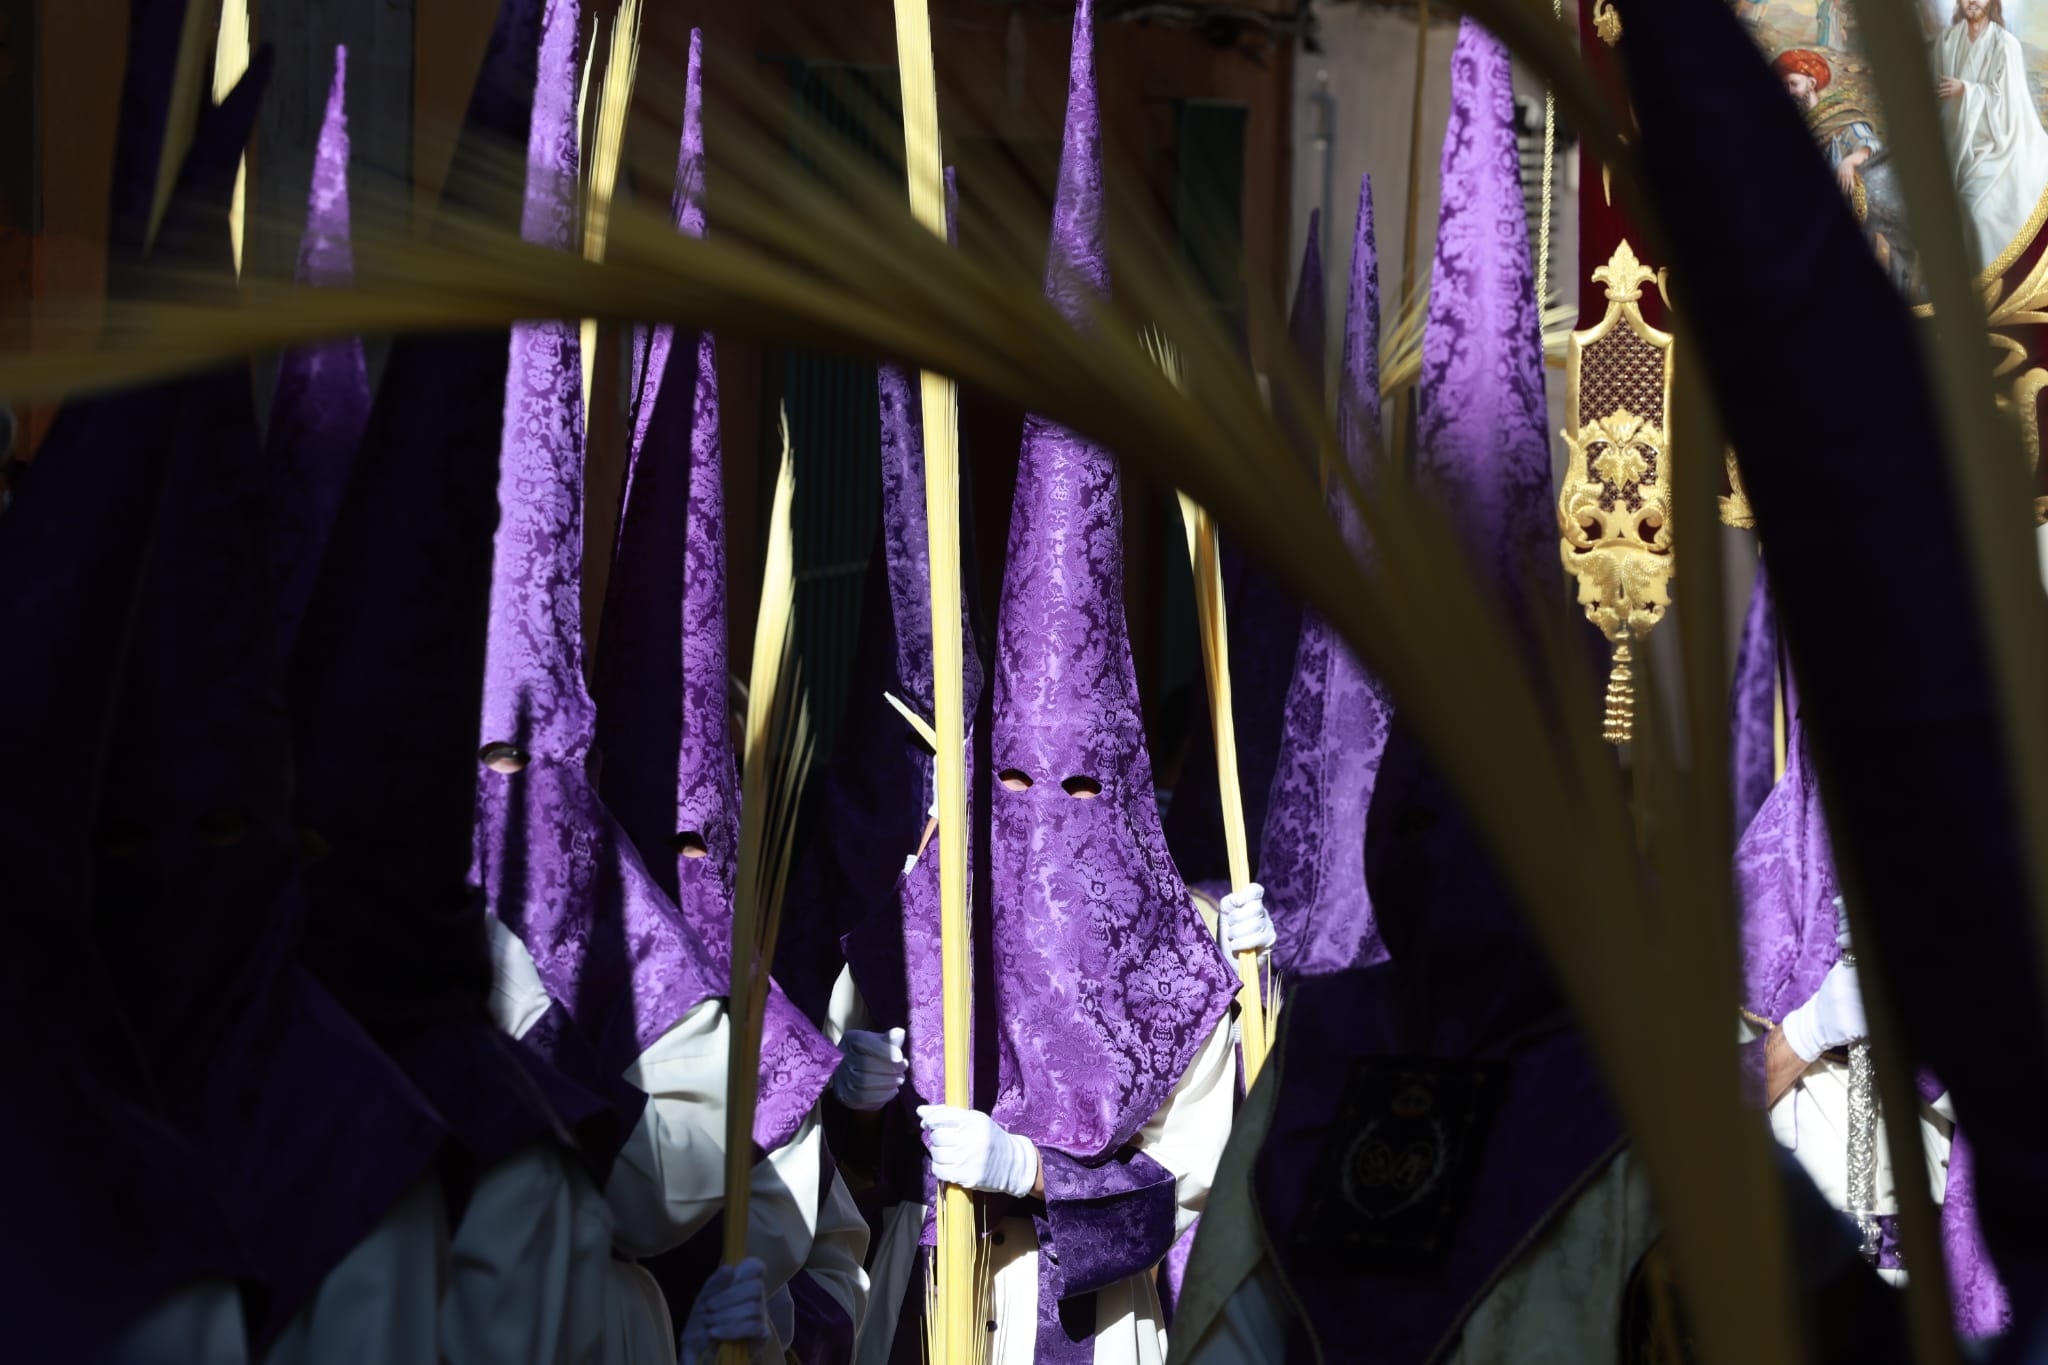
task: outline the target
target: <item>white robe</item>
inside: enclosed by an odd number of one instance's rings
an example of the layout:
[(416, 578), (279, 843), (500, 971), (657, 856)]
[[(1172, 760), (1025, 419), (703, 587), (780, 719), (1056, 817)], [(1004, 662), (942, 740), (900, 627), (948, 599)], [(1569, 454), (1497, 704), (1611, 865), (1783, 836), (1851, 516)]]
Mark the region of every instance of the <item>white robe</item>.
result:
[[(646, 1107), (618, 1155), (603, 1195), (612, 1217), (611, 1244), (627, 1258), (651, 1257), (679, 1246), (704, 1227), (724, 1204), (724, 1132), (730, 1020), (722, 998), (702, 1001), (634, 1060), (624, 1077), (648, 1095)], [(813, 1112), (790, 1139), (752, 1167), (748, 1253), (764, 1261), (768, 1293), (780, 1289), (818, 1253), (828, 1267), (823, 1280), (858, 1322), (867, 1287), (858, 1263), (866, 1248), (865, 1223), (856, 1236), (835, 1211), (820, 1249), (822, 1131)], [(638, 1267), (624, 1265), (613, 1272), (605, 1312), (617, 1325), (606, 1360), (636, 1364), (673, 1361), (677, 1324), (643, 1322), (651, 1283)], [(550, 1000), (525, 945), (493, 919), (494, 1015), (505, 1030), (519, 1037), (548, 1011)], [(665, 1339), (666, 1356), (650, 1355), (642, 1343)]]
[(310, 1302), (298, 1313), (265, 1357), (266, 1365), (356, 1365), (367, 1360), (385, 1365), (439, 1365), (439, 1313), (448, 1243), (443, 1197), (438, 1178), (431, 1173), (415, 1183), (385, 1217), (324, 1279)]
[(596, 1365), (605, 1359), (611, 1329), (611, 1214), (602, 1196), (574, 1156), (550, 1141), (515, 1153), (482, 1174), (450, 1242), (450, 1275), (442, 1303), (440, 1335), (446, 1365)]
[(1962, 94), (1940, 102), (1953, 178), (1973, 235), (1977, 268), (1990, 267), (2024, 230), (2048, 186), (2048, 137), (2031, 91), (2021, 42), (2000, 24), (1990, 21), (1973, 44), (1966, 23), (1951, 24), (1934, 43), (1934, 75), (1962, 81)]
[(247, 1365), (249, 1358), (239, 1289), (230, 1281), (199, 1282), (164, 1299), (129, 1327), (109, 1356), (106, 1365)]
[[(1132, 1145), (1176, 1177), (1176, 1219), (1170, 1245), (1192, 1224), (1205, 1205), (1233, 1119), (1236, 1076), (1229, 1023), (1219, 1019), (1167, 1100), (1139, 1131)], [(1035, 1355), (1039, 1300), (1039, 1248), (1035, 1224), (1030, 1218), (1009, 1218), (998, 1225), (999, 1236), (986, 1249), (991, 1272), (991, 1320), (996, 1324), (987, 1365), (1031, 1365)], [(1094, 1365), (1161, 1365), (1166, 1355), (1166, 1336), (1153, 1268), (1096, 1291)]]

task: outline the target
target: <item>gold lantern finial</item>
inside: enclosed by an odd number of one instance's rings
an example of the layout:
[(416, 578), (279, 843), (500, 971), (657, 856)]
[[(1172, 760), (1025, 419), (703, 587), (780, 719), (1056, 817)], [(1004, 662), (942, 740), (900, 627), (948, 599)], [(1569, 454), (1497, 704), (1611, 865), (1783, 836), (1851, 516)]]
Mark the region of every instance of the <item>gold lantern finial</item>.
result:
[(1672, 369), (1672, 337), (1646, 324), (1639, 309), (1644, 285), (1657, 278), (1624, 240), (1591, 278), (1606, 287), (1607, 312), (1592, 328), (1572, 333), (1566, 358), (1568, 467), (1558, 502), (1562, 565), (1578, 582), (1580, 605), (1614, 647), (1606, 703), (1604, 738), (1618, 745), (1632, 739), (1634, 705), (1632, 644), (1647, 635), (1667, 610), (1672, 569), (1671, 482), (1668, 409)]

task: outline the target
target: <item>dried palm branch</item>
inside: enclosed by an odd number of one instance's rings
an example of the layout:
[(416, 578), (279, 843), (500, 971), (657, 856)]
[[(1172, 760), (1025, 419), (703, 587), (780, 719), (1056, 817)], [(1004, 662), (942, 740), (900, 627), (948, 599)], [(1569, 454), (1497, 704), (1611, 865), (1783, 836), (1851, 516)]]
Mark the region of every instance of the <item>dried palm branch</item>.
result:
[[(1211, 712), (1228, 873), (1233, 891), (1242, 892), (1252, 876), (1238, 765), (1230, 681), (1227, 620), (1222, 581), (1219, 538), (1215, 521), (1183, 492), (1178, 499), (1188, 543), (1204, 672)], [(1272, 995), (1261, 977), (1259, 952), (1252, 950), (1234, 955), (1238, 975), (1242, 1058), (1247, 1089), (1256, 1081), (1269, 1051), (1273, 1018)], [(1169, 381), (1178, 387), (1184, 382), (1178, 354), (1169, 343), (1148, 328), (1143, 342)]]
[[(965, 708), (960, 564), (958, 415), (956, 382), (944, 372), (925, 367), (920, 376), (932, 631), (936, 801), (940, 826), (950, 841), (940, 862), (941, 967), (944, 1097), (949, 1107), (972, 1108), (971, 1039), (973, 976), (968, 882)], [(909, 203), (914, 220), (941, 246), (946, 242), (946, 199), (930, 21), (926, 0), (895, 0), (895, 14)], [(973, 1197), (965, 1188), (948, 1184), (940, 1188), (926, 1334), (928, 1360), (972, 1362), (986, 1353)]]
[[(1326, 515), (1319, 481), (1279, 430), (1239, 358), (1139, 205), (1112, 246), (1119, 293), (1083, 328), (1070, 327), (1044, 299), (1024, 223), (1043, 210), (1029, 185), (976, 185), (995, 210), (987, 247), (951, 253), (902, 204), (902, 190), (850, 152), (803, 176), (766, 132), (737, 126), (719, 137), (734, 159), (712, 205), (719, 232), (702, 240), (677, 238), (665, 216), (629, 202), (613, 206), (603, 262), (562, 258), (445, 212), (437, 241), (367, 229), (358, 244), (367, 283), (354, 291), (305, 291), (253, 282), (234, 305), (198, 301), (163, 262), (154, 299), (112, 310), (102, 351), (7, 358), (0, 393), (20, 398), (128, 383), (332, 334), (496, 326), (531, 316), (667, 321), (860, 355), (887, 355), (976, 386), (1099, 440), (1158, 482), (1182, 488), (1348, 640), (1465, 801), (1538, 932), (1651, 1176), (1688, 1309), (1709, 1361), (1794, 1359), (1785, 1243), (1767, 1137), (1741, 1099), (1727, 1026), (1738, 974), (1731, 889), (1722, 664), (1713, 536), (1688, 541), (1678, 592), (1682, 708), (1671, 712), (1654, 686), (1637, 721), (1648, 848), (1640, 853), (1629, 787), (1581, 700), (1593, 690), (1575, 637), (1542, 637), (1544, 667), (1524, 667), (1484, 580), (1455, 553), (1446, 510), (1394, 470), (1360, 488), (1320, 414), (1303, 423), (1364, 522), (1375, 557), (1358, 563)], [(2033, 855), (2046, 856), (2048, 748), (2025, 704), (2048, 689), (2033, 605), (2012, 586), (2036, 582), (2004, 499), (2022, 466), (2011, 435), (1992, 414), (1976, 336), (1958, 337), (1933, 362), (1974, 550), (1979, 601), (1992, 630)], [(1645, 254), (1669, 262), (1680, 285), (1703, 259), (1671, 251), (1616, 122), (1543, 0), (1471, 0), (1467, 6), (1547, 79), (1646, 233)], [(1865, 39), (1897, 122), (1896, 145), (1919, 220), (1955, 211), (1936, 155), (1920, 53), (1906, 53), (1881, 6), (1865, 15)], [(1687, 449), (1719, 449), (1712, 396), (1685, 368), (1674, 418)], [(1937, 318), (1972, 318), (1969, 280), (1942, 263), (1944, 234), (1927, 230)], [(1679, 525), (1712, 525), (1711, 461), (1678, 461)], [(1169, 383), (1138, 338), (1135, 318), (1152, 320), (1180, 354), (1187, 384)], [(1274, 348), (1275, 381), (1311, 391), (1283, 348)], [(1908, 1210), (1909, 1254), (1927, 1219)]]
[[(216, 104), (224, 100), (247, 71), (251, 52), (251, 26), (248, 0), (222, 0), (212, 75), (211, 97)], [(239, 277), (243, 260), (247, 195), (247, 154), (239, 160), (229, 211), (229, 226), (235, 272)]]
[[(793, 656), (795, 579), (790, 519), (794, 493), (793, 462), (786, 417), (782, 424), (782, 451), (771, 511), (760, 608), (755, 630), (743, 752), (741, 823), (735, 894), (729, 1004), (730, 1041), (725, 1143), (724, 1264), (732, 1267), (745, 1257), (754, 1151), (752, 1133), (758, 1098), (763, 1025), (800, 800), (815, 746)], [(724, 1342), (720, 1348), (724, 1365), (745, 1365), (749, 1351), (746, 1342)]]

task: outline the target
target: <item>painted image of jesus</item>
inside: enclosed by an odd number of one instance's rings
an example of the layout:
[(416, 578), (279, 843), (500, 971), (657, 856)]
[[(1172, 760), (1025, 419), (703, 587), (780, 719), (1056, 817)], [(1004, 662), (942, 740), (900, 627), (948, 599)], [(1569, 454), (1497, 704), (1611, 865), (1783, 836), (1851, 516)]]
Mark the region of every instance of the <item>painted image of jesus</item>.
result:
[(2048, 137), (2029, 87), (2023, 43), (2005, 25), (2002, 0), (1958, 0), (1948, 27), (1935, 39), (1932, 58), (1954, 182), (1968, 221), (1979, 269), (1993, 264), (2027, 227), (2048, 185)]

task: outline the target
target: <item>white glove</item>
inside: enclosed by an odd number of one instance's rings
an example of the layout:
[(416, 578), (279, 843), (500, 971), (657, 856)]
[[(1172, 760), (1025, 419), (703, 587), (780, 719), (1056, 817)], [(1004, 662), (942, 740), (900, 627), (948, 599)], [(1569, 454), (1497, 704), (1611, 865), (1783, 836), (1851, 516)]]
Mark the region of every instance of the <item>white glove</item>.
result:
[(1019, 1198), (1029, 1197), (1038, 1182), (1040, 1164), (1037, 1149), (1029, 1140), (1009, 1133), (987, 1115), (975, 1110), (927, 1104), (918, 1108), (936, 1179), (965, 1188), (1003, 1193)]
[(692, 1305), (680, 1342), (680, 1360), (693, 1363), (712, 1353), (717, 1343), (728, 1341), (769, 1341), (773, 1330), (768, 1314), (764, 1264), (760, 1259), (748, 1257), (734, 1267), (720, 1266), (710, 1277)]
[(1247, 951), (1270, 951), (1278, 940), (1270, 917), (1265, 908), (1263, 887), (1255, 883), (1248, 883), (1243, 891), (1227, 894), (1221, 902), (1222, 937), (1226, 952), (1232, 955)]
[(840, 1044), (843, 1060), (835, 1072), (831, 1084), (833, 1093), (847, 1109), (865, 1112), (878, 1111), (897, 1095), (907, 1075), (907, 1063), (903, 1049), (906, 1035), (902, 1028), (894, 1028), (883, 1034), (847, 1029)]
[(1840, 961), (1831, 968), (1814, 996), (1788, 1014), (1780, 1026), (1788, 1046), (1804, 1061), (1811, 1063), (1829, 1050), (1867, 1037), (1867, 1027), (1856, 965)]

